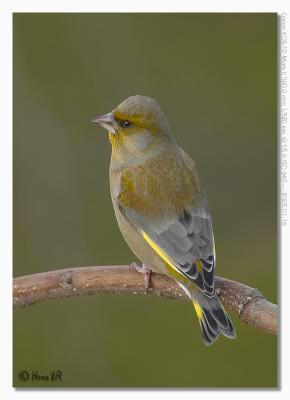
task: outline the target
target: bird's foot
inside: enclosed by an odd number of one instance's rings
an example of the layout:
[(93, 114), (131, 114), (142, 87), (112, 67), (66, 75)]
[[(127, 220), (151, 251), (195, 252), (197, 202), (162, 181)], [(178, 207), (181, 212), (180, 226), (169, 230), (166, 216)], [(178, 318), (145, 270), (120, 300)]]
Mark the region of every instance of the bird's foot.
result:
[(144, 274), (144, 278), (145, 292), (147, 293), (153, 288), (150, 288), (150, 282), (152, 270), (144, 264), (141, 265), (143, 266), (140, 266), (134, 262), (130, 264), (130, 266), (133, 270), (134, 269), (140, 273)]

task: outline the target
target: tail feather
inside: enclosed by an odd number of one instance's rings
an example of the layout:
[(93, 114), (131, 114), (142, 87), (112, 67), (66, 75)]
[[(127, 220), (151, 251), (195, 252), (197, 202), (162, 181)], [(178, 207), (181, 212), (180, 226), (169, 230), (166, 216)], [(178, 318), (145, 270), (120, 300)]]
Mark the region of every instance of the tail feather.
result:
[(201, 329), (203, 339), (206, 345), (210, 345), (219, 337), (221, 333), (227, 337), (233, 339), (237, 336), (233, 325), (227, 314), (224, 309), (217, 295), (211, 298), (207, 296), (201, 292), (194, 292), (191, 296), (193, 304), (197, 314)]

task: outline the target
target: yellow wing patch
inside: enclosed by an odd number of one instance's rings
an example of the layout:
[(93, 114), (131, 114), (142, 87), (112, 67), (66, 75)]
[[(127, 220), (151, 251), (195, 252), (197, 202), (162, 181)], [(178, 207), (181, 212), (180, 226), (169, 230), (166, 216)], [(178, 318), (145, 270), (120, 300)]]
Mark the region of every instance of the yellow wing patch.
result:
[(197, 316), (199, 320), (203, 319), (203, 313), (202, 309), (198, 303), (193, 301), (193, 303)]
[[(143, 231), (141, 231), (144, 239), (150, 246), (166, 263), (171, 269), (170, 273), (174, 272), (174, 275), (177, 275), (183, 282), (184, 278), (184, 277), (178, 269), (173, 263), (164, 251)], [(200, 320), (204, 319), (203, 318), (203, 311), (201, 306), (196, 301), (192, 301), (194, 307), (198, 318)], [(202, 269), (202, 266), (200, 260), (197, 261), (201, 264), (197, 264), (198, 270), (200, 266)]]
[(195, 263), (197, 268), (199, 272), (202, 272), (203, 269), (202, 264), (200, 260), (196, 260)]
[(158, 255), (165, 261), (167, 265), (173, 269), (179, 276), (183, 276), (176, 266), (173, 263), (167, 255), (144, 231), (142, 231), (142, 235), (145, 240)]
[[(166, 264), (168, 268), (168, 273), (174, 277), (174, 278), (178, 278), (178, 280), (184, 282), (188, 282), (190, 279), (185, 276), (174, 264), (173, 262), (162, 248), (155, 243), (144, 231), (141, 231), (142, 235), (144, 239), (150, 246), (160, 257)], [(196, 260), (195, 263), (197, 268), (199, 272), (201, 272), (203, 268), (200, 260)], [(199, 307), (202, 316), (202, 311), (200, 307), (199, 306), (194, 304), (196, 311), (197, 309), (196, 307)]]

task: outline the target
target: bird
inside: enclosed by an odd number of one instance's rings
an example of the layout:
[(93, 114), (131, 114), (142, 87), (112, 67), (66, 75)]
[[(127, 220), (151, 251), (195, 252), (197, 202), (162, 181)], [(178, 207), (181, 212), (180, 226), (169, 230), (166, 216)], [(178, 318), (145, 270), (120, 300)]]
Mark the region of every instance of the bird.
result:
[(214, 279), (216, 259), (212, 221), (205, 193), (194, 161), (178, 144), (172, 133), (167, 117), (154, 99), (141, 95), (135, 95), (129, 97), (108, 113), (91, 120), (108, 131), (112, 150), (109, 174), (112, 203), (119, 228), (127, 244), (142, 263), (141, 272), (152, 271), (164, 274), (174, 279), (186, 293), (194, 306), (201, 330), (203, 340), (206, 345), (211, 345), (221, 334), (233, 340), (236, 336), (235, 329), (216, 293)]

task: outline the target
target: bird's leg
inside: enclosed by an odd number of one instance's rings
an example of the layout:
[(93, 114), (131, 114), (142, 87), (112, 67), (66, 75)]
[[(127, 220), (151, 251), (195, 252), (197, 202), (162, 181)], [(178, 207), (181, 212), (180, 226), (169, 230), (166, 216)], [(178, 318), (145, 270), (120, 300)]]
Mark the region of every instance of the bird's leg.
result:
[(134, 269), (140, 273), (144, 274), (144, 279), (145, 289), (146, 293), (148, 293), (150, 289), (150, 282), (151, 274), (152, 270), (143, 263), (142, 266), (140, 266), (134, 262), (130, 264), (130, 266), (133, 270)]

